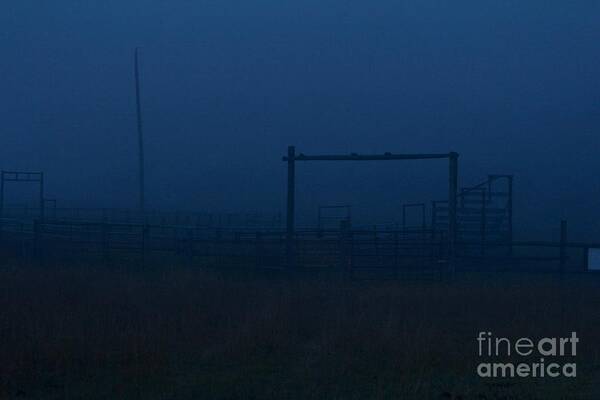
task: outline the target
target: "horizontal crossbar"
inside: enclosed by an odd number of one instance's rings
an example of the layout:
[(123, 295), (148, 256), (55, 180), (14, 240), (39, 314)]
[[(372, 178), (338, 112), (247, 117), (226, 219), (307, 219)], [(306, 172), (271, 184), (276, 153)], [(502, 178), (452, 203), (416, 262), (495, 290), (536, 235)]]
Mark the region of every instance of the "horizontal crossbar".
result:
[(41, 182), (43, 178), (43, 172), (12, 171), (1, 171), (1, 176), (3, 181), (9, 181), (32, 182)]
[[(385, 153), (381, 155), (361, 155), (353, 153), (349, 155), (331, 155), (309, 156), (302, 154), (297, 155), (292, 159), (295, 161), (370, 161), (393, 160), (407, 160), (430, 159), (440, 159), (453, 157), (457, 157), (458, 153), (425, 154), (399, 154)], [(286, 156), (281, 159), (284, 161), (290, 161), (289, 157)]]

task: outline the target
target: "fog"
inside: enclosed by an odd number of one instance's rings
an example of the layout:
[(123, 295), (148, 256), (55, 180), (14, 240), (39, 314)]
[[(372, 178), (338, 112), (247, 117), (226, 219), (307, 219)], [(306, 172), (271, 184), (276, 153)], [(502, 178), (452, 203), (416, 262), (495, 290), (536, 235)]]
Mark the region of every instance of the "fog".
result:
[[(555, 237), (560, 218), (568, 219), (571, 237), (598, 242), (600, 231), (600, 157), (600, 84), (597, 68), (600, 63), (600, 3), (593, 1), (383, 1), (375, 2), (330, 0), (293, 2), (269, 1), (103, 1), (99, 2), (23, 0), (2, 5), (0, 41), (3, 57), (0, 66), (1, 169), (45, 171), (47, 193), (63, 206), (135, 207), (137, 199), (137, 145), (133, 69), (133, 48), (140, 47), (142, 104), (145, 132), (147, 207), (190, 210), (284, 212), (286, 169), (281, 159), (289, 144), (306, 154), (460, 152), (460, 186), (470, 186), (485, 180), (487, 174), (514, 174), (516, 237)], [(352, 204), (358, 216), (375, 221), (397, 220), (402, 203), (443, 199), (447, 196), (447, 160), (372, 163), (301, 163), (298, 167), (298, 213), (307, 222), (314, 220), (318, 204)], [(9, 192), (6, 203), (32, 202), (27, 193)]]

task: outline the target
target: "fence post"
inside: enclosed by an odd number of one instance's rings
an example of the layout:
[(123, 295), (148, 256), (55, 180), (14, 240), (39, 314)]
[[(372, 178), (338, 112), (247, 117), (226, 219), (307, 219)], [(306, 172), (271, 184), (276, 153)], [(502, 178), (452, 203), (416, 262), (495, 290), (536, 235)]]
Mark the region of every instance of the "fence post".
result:
[(485, 255), (486, 249), (486, 228), (487, 230), (486, 222), (487, 224), (486, 217), (486, 204), (487, 200), (486, 191), (482, 189), (481, 194), (482, 195), (481, 202), (482, 200), (481, 209), (481, 228), (480, 226), (481, 232), (481, 247), (480, 251), (482, 256)]
[(147, 233), (148, 228), (146, 223), (142, 224), (141, 239), (141, 264), (143, 268), (145, 266), (146, 250)]
[(0, 171), (0, 243), (2, 243), (3, 236), (4, 209), (4, 177), (5, 173), (4, 171)]
[(34, 251), (35, 257), (40, 266), (44, 264), (43, 253), (43, 240), (40, 220), (36, 219), (33, 224), (34, 232)]
[(188, 249), (189, 255), (188, 253), (189, 259), (189, 263), (191, 267), (193, 265), (194, 253), (194, 229), (189, 227), (188, 232)]
[(567, 242), (567, 220), (561, 220), (560, 227), (560, 272), (562, 275), (565, 271), (566, 267), (567, 256), (566, 252)]
[(449, 154), (449, 183), (448, 206), (448, 252), (450, 272), (452, 275), (456, 269), (456, 247), (458, 227), (457, 226), (457, 206), (458, 184), (458, 153), (453, 152)]
[(219, 268), (223, 265), (222, 248), (223, 248), (222, 237), (222, 232), (220, 227), (215, 230), (214, 246), (213, 251), (215, 263), (215, 267)]
[(399, 233), (397, 228), (394, 232), (394, 267), (396, 278), (398, 278), (399, 272)]
[(507, 206), (508, 216), (508, 223), (509, 247), (508, 250), (511, 257), (513, 254), (513, 177), (512, 175), (508, 177), (508, 202)]
[(378, 262), (380, 258), (379, 249), (379, 244), (378, 229), (376, 225), (374, 225), (373, 228), (373, 242), (375, 251), (375, 255)]
[(102, 256), (104, 264), (108, 263), (109, 259), (108, 251), (109, 247), (108, 239), (108, 230), (106, 221), (101, 223), (102, 247)]
[(427, 228), (426, 211), (426, 206), (424, 202), (421, 206), (422, 214), (421, 233), (422, 241), (423, 243), (427, 240), (426, 239), (427, 231), (426, 233)]
[(255, 266), (259, 269), (262, 265), (261, 261), (262, 247), (262, 236), (261, 232), (256, 232), (255, 241)]
[(45, 212), (44, 191), (44, 175), (42, 171), (40, 174), (40, 180), (39, 199), (40, 219), (42, 223), (44, 222), (45, 218)]
[(288, 149), (287, 161), (288, 165), (287, 184), (287, 202), (286, 225), (286, 261), (287, 267), (291, 269), (295, 267), (295, 251), (294, 247), (295, 235), (295, 163), (296, 158), (294, 146), (289, 146)]
[(350, 277), (352, 265), (351, 266), (352, 258), (350, 240), (350, 226), (348, 221), (340, 221), (340, 241), (339, 245), (340, 251), (340, 271), (344, 279), (349, 279)]

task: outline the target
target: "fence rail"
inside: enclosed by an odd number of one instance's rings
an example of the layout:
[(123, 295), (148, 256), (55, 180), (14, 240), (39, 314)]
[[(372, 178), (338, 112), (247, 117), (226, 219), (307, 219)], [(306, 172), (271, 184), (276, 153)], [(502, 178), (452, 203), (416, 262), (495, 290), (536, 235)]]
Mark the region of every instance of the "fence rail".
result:
[[(3, 251), (47, 262), (57, 262), (71, 260), (93, 260), (110, 263), (131, 262), (143, 264), (164, 260), (185, 262), (203, 267), (227, 268), (235, 267), (282, 268), (286, 265), (286, 231), (271, 229), (227, 229), (198, 226), (113, 222), (54, 220), (36, 221), (28, 224), (20, 220), (4, 218), (0, 238)], [(425, 229), (378, 229), (364, 228), (347, 230), (323, 229), (306, 229), (295, 232), (296, 265), (300, 268), (330, 268), (349, 271), (369, 270), (412, 271), (431, 274), (439, 272), (448, 264), (444, 232)], [(543, 241), (486, 242), (487, 254), (478, 254), (468, 249), (480, 246), (479, 242), (457, 241), (457, 267), (482, 269), (489, 268), (530, 268), (534, 265), (540, 270), (571, 272), (586, 270), (589, 248), (600, 248), (600, 243), (562, 242)], [(511, 253), (506, 252), (507, 247), (512, 249)]]

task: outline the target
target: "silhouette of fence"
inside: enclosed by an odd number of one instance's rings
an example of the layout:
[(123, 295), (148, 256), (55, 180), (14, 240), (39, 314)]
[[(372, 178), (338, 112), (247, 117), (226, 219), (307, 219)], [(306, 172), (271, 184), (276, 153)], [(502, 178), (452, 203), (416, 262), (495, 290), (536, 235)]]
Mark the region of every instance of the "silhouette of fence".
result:
[[(466, 255), (485, 255), (489, 250), (497, 254), (499, 251), (509, 255), (512, 251), (513, 231), (513, 175), (489, 175), (485, 181), (475, 186), (462, 188), (457, 195), (457, 242), (464, 245), (456, 252)], [(448, 201), (432, 201), (432, 230), (448, 231)]]
[[(22, 250), (21, 257), (31, 256), (44, 263), (66, 262), (75, 260), (114, 263), (135, 263), (144, 264), (167, 259), (172, 261), (187, 262), (203, 267), (227, 268), (232, 267), (285, 268), (286, 230), (218, 229), (204, 227), (122, 223), (50, 220), (42, 221), (37, 220), (31, 225), (18, 221), (4, 222), (3, 248)], [(296, 231), (294, 239), (297, 252), (297, 267), (305, 269), (333, 269), (352, 274), (357, 271), (376, 270), (395, 272), (433, 273), (439, 269), (440, 261), (444, 256), (444, 242), (441, 237), (432, 240), (430, 234), (417, 230), (392, 230), (348, 229), (334, 230), (313, 229)]]
[[(56, 207), (56, 199), (45, 199), (45, 216), (50, 220), (125, 223), (145, 223), (159, 225), (179, 225), (220, 228), (233, 227), (255, 227), (275, 229), (283, 226), (281, 213), (269, 215), (258, 213), (211, 213), (193, 212), (174, 210), (170, 211), (160, 210), (150, 210), (140, 214), (139, 210), (123, 208), (97, 208), (75, 207)], [(40, 219), (40, 207), (31, 207), (23, 205), (10, 205), (3, 208), (3, 220), (21, 221), (32, 223), (36, 219)]]
[[(101, 208), (60, 208), (55, 200), (44, 197), (43, 173), (2, 171), (0, 194), (0, 247), (4, 253), (45, 263), (73, 260), (108, 263), (134, 263), (143, 265), (164, 260), (171, 262), (185, 262), (207, 268), (273, 268), (293, 270), (334, 270), (344, 274), (368, 276), (375, 271), (390, 277), (411, 276), (432, 277), (455, 268), (503, 270), (509, 269), (569, 272), (586, 270), (590, 249), (600, 249), (600, 244), (568, 242), (566, 222), (561, 222), (560, 242), (513, 241), (513, 175), (489, 175), (485, 181), (476, 186), (457, 188), (457, 154), (407, 154), (308, 156), (296, 153), (292, 145), (284, 159), (288, 164), (288, 204), (285, 225), (280, 214), (268, 215), (245, 213), (194, 213), (178, 211), (147, 211)], [(435, 159), (449, 159), (449, 195), (447, 200), (432, 202), (430, 227), (426, 221), (426, 207), (424, 203), (411, 203), (402, 205), (402, 223), (356, 226), (352, 225), (349, 205), (320, 207), (316, 229), (300, 229), (295, 226), (294, 198), (295, 161), (347, 161)], [(39, 185), (39, 203), (38, 207), (10, 206), (4, 203), (4, 182), (32, 182)], [(408, 210), (419, 211), (417, 225), (408, 221)]]
[[(53, 220), (36, 220), (31, 224), (15, 220), (3, 222), (2, 248), (4, 252), (45, 264), (77, 261), (126, 265), (132, 263), (140, 266), (163, 262), (182, 263), (208, 268), (267, 268), (286, 269), (287, 234), (285, 230), (226, 229), (196, 226)], [(310, 229), (296, 231), (294, 238), (296, 253), (296, 269), (337, 271), (350, 276), (406, 277), (435, 278), (447, 268), (448, 260), (445, 232), (441, 231), (417, 229), (353, 229), (346, 223), (336, 230)], [(479, 248), (480, 242), (457, 242), (458, 248), (468, 250), (458, 254), (458, 267), (464, 269), (522, 270), (564, 272), (585, 271), (589, 248), (600, 248), (600, 244), (566, 242), (566, 224), (560, 242), (525, 241), (511, 242), (514, 252), (499, 255), (492, 251), (483, 254), (468, 252), (469, 247)], [(496, 246), (506, 249), (506, 243), (489, 243), (490, 249)]]

